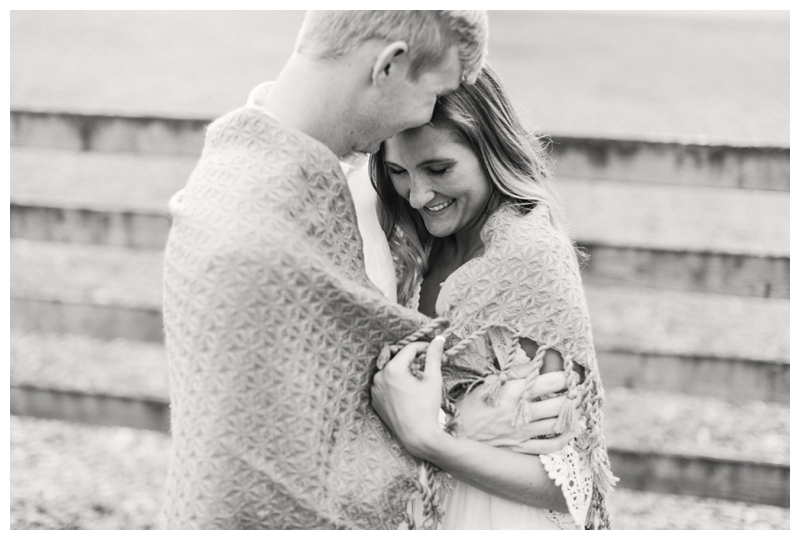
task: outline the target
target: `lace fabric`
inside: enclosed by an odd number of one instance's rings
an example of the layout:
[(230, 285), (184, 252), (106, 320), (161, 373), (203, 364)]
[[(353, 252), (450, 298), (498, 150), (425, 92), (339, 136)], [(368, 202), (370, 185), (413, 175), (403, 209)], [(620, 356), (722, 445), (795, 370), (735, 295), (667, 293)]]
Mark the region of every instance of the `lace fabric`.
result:
[(569, 509), (569, 514), (558, 513), (550, 510), (545, 511), (548, 517), (563, 528), (578, 528), (576, 524), (586, 523), (586, 517), (591, 503), (592, 493), (592, 470), (588, 459), (568, 444), (559, 451), (550, 454), (540, 455), (539, 457), (548, 475), (562, 490)]

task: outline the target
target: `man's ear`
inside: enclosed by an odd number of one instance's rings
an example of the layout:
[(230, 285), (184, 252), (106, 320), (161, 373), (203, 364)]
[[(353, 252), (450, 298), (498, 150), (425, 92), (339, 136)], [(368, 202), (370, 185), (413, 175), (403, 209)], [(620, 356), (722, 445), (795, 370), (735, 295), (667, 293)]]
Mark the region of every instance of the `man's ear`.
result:
[(373, 66), (372, 75), (372, 84), (376, 86), (382, 86), (391, 75), (395, 75), (398, 68), (398, 56), (407, 53), (408, 49), (407, 43), (403, 41), (395, 41), (384, 48), (379, 54)]

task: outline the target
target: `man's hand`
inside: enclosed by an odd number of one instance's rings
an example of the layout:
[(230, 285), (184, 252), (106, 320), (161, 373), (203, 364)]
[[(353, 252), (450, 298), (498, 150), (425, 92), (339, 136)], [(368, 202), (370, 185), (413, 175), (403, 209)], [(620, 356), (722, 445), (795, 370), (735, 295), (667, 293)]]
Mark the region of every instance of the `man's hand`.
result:
[[(418, 457), (424, 457), (425, 451), (430, 451), (433, 439), (441, 435), (442, 430), (438, 423), (438, 419), (442, 395), (441, 361), (445, 338), (435, 338), (430, 344), (419, 342), (407, 345), (381, 370), (375, 375), (371, 389), (372, 406), (410, 453)], [(422, 379), (418, 379), (411, 373), (409, 365), (418, 353), (427, 349), (426, 360)]]
[[(543, 374), (537, 377), (530, 392), (523, 398), (525, 382), (524, 378), (507, 381), (503, 386), (496, 405), (488, 405), (483, 399), (479, 387), (464, 397), (456, 404), (460, 414), (461, 432), (465, 437), (495, 446), (508, 448), (517, 452), (529, 454), (545, 454), (559, 450), (571, 440), (574, 434), (568, 432), (549, 439), (532, 439), (544, 435), (556, 435), (554, 430), (559, 413), (567, 398), (562, 395), (535, 402), (530, 401), (547, 394), (566, 390), (566, 374), (563, 370)], [(516, 416), (518, 403), (522, 398), (527, 409), (527, 416), (532, 419), (530, 423), (514, 427), (513, 423)]]

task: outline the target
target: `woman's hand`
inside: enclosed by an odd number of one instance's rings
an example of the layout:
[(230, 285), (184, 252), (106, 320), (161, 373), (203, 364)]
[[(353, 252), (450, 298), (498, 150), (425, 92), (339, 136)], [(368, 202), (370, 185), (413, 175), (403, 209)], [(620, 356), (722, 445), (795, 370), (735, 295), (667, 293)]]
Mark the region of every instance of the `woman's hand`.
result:
[[(439, 337), (434, 339), (430, 344), (419, 342), (407, 345), (380, 371), (375, 375), (371, 389), (372, 406), (400, 441), (411, 454), (424, 459), (426, 454), (431, 451), (435, 441), (444, 433), (438, 422), (442, 393), (441, 359), (445, 340)], [(421, 380), (416, 378), (410, 371), (409, 364), (419, 352), (426, 350), (425, 369)]]
[[(567, 398), (561, 395), (534, 402), (532, 400), (547, 394), (566, 390), (566, 374), (563, 370), (540, 375), (536, 379), (530, 392), (523, 398), (525, 380), (519, 379), (507, 381), (503, 386), (496, 404), (492, 405), (485, 403), (478, 389), (466, 395), (456, 405), (459, 411), (461, 431), (464, 436), (470, 439), (528, 454), (546, 454), (562, 449), (572, 438), (574, 433), (565, 433), (549, 439), (534, 439), (533, 437), (556, 434), (554, 430), (559, 413)], [(513, 423), (516, 416), (518, 402), (524, 398), (531, 422), (514, 427)]]
[[(459, 406), (466, 424), (478, 429), (470, 429), (470, 435), (479, 440), (452, 437), (439, 426), (438, 419), (442, 394), (441, 359), (445, 340), (436, 337), (430, 344), (414, 343), (401, 350), (375, 377), (371, 391), (373, 407), (409, 452), (416, 457), (429, 461), (461, 480), (492, 494), (559, 512), (569, 512), (563, 494), (549, 477), (538, 457), (524, 454), (548, 453), (566, 445), (571, 435), (548, 441), (524, 441), (532, 434), (551, 432), (562, 400), (531, 403), (531, 412), (545, 428), (511, 427), (517, 404), (522, 395), (524, 380), (508, 382), (502, 390), (498, 407), (488, 406), (481, 398), (462, 400)], [(566, 387), (564, 372), (540, 375), (534, 394), (540, 395)], [(420, 381), (410, 372), (409, 365), (418, 352), (426, 350), (425, 370)], [(553, 450), (530, 446), (534, 442), (554, 446)], [(497, 448), (496, 441), (507, 442), (508, 449)], [(495, 424), (498, 420), (508, 426), (498, 430)], [(529, 431), (521, 436), (517, 433), (520, 429)]]

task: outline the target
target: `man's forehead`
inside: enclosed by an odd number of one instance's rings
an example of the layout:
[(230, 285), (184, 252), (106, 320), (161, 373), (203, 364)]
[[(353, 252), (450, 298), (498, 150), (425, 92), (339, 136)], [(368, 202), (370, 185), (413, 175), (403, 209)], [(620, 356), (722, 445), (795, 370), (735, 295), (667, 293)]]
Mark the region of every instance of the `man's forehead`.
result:
[(458, 88), (463, 78), (463, 70), (457, 46), (453, 46), (447, 52), (441, 62), (439, 68), (440, 77), (444, 86), (446, 92), (452, 91)]
[(426, 81), (424, 85), (434, 89), (439, 94), (443, 94), (457, 89), (462, 80), (463, 71), (461, 67), (461, 63), (457, 48), (453, 45), (443, 56), (438, 65), (430, 68), (420, 75), (418, 82)]

